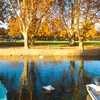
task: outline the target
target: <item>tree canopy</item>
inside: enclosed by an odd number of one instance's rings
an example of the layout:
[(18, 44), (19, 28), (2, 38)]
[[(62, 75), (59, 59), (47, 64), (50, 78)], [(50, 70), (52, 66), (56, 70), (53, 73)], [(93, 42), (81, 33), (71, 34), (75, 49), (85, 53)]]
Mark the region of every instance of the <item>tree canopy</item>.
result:
[[(97, 23), (100, 22), (100, 0), (8, 0), (9, 3), (16, 16), (14, 17), (17, 18), (19, 22), (18, 23), (19, 28), (24, 37), (25, 43), (24, 47), (27, 48), (28, 46), (28, 33), (31, 36), (37, 35), (38, 36), (48, 36), (46, 37), (52, 36), (55, 38), (58, 36), (64, 37), (68, 37), (71, 43), (71, 45), (74, 45), (75, 43), (75, 38), (77, 37), (79, 40), (79, 45), (80, 49), (83, 49), (83, 42), (86, 35), (87, 37), (87, 32), (89, 35), (91, 31), (96, 29), (95, 28), (94, 26), (96, 22)], [(95, 32), (94, 30), (93, 33)]]
[(11, 7), (19, 21), (19, 24), (20, 30), (24, 38), (24, 47), (27, 48), (28, 48), (28, 32), (30, 29), (32, 24), (33, 28), (32, 26), (33, 31), (35, 28), (36, 30), (38, 26), (36, 25), (39, 21), (40, 23), (38, 24), (40, 24), (43, 18), (46, 14), (47, 13), (49, 13), (51, 5), (52, 5), (53, 1), (54, 0), (47, 0), (49, 1), (43, 0), (45, 1), (41, 0), (8, 0), (9, 3)]
[(4, 22), (2, 23), (8, 22), (9, 18), (10, 18), (14, 15), (9, 4), (8, 5), (7, 0), (0, 0), (0, 22)]

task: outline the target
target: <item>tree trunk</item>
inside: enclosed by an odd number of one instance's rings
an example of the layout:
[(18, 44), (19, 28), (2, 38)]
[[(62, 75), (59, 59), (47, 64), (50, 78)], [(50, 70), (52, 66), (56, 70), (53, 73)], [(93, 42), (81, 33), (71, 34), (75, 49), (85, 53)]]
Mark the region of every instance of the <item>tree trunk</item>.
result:
[(24, 47), (25, 49), (29, 48), (28, 40), (28, 36), (27, 32), (23, 32), (22, 35), (23, 33), (24, 41)]
[(31, 36), (30, 45), (30, 46), (34, 46), (34, 36)]
[(79, 48), (80, 50), (84, 50), (84, 46), (83, 39), (82, 37), (79, 37)]
[(77, 9), (76, 14), (76, 28), (79, 39), (79, 48), (80, 50), (84, 50), (83, 39), (83, 33), (80, 33), (79, 28), (79, 24), (80, 12), (80, 6), (81, 0), (75, 0), (77, 6), (76, 7), (76, 11)]
[(72, 45), (75, 46), (75, 40), (76, 39), (72, 38)]
[(75, 46), (75, 35), (74, 31), (72, 31), (72, 35), (70, 39), (70, 46)]
[(70, 46), (75, 46), (75, 40), (76, 39), (72, 38), (70, 40)]
[(70, 42), (71, 46), (75, 46), (75, 38), (74, 25), (74, 20), (75, 18), (74, 17), (75, 11), (73, 3), (72, 4), (72, 8), (71, 13), (72, 11), (71, 18), (71, 39), (70, 40), (71, 44)]

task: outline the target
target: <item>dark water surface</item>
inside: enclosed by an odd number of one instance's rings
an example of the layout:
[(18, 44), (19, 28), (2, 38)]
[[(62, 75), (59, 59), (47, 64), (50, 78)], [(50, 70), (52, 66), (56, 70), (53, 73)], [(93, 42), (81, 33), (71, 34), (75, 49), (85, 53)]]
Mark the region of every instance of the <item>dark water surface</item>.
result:
[[(86, 100), (88, 93), (87, 93), (85, 85), (88, 84), (93, 83), (93, 79), (96, 77), (99, 77), (100, 79), (100, 60), (99, 58), (95, 59), (94, 58), (88, 59), (87, 58), (81, 59), (66, 58), (60, 57), (44, 57), (43, 59), (39, 59), (39, 57), (25, 57), (22, 59), (19, 57), (11, 57), (3, 58), (1, 56), (0, 61), (0, 79), (4, 85), (8, 92), (7, 94), (8, 98), (8, 100)], [(51, 92), (45, 91), (42, 88), (42, 86), (46, 86), (47, 85), (52, 85), (55, 89), (55, 90)]]

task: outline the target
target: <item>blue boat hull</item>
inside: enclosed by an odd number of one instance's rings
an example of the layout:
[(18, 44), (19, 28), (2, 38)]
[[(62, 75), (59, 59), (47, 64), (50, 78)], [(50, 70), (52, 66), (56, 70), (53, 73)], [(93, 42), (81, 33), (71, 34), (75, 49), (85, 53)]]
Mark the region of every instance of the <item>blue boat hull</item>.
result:
[(0, 100), (7, 100), (7, 97), (6, 90), (2, 83), (0, 81)]

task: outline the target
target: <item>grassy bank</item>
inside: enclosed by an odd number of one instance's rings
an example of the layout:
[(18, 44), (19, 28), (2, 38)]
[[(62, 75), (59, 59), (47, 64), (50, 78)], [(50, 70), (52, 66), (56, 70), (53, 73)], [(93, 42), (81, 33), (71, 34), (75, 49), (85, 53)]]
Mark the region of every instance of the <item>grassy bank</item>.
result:
[[(34, 44), (37, 45), (60, 45), (69, 46), (69, 41), (34, 41)], [(24, 42), (22, 41), (15, 41), (17, 42), (11, 41), (1, 41), (0, 44), (0, 46), (24, 46)], [(84, 45), (100, 45), (100, 41), (84, 41)], [(77, 46), (79, 43), (79, 41), (78, 41), (75, 42)]]
[(15, 41), (17, 42), (11, 41), (0, 41), (0, 46), (24, 46), (24, 42), (22, 41)]

